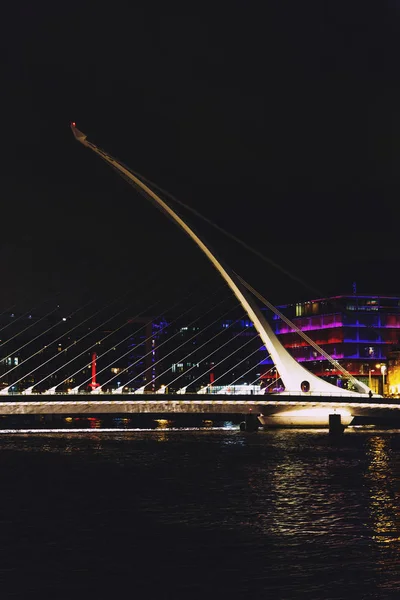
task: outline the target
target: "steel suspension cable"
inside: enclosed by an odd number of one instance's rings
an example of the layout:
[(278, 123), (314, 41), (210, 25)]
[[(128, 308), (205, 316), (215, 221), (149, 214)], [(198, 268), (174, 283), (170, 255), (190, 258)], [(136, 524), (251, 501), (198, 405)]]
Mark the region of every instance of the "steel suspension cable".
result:
[[(271, 368), (264, 373), (257, 377), (250, 385), (254, 385), (256, 381), (257, 381), (266, 375), (270, 372), (275, 368), (277, 374), (278, 372), (276, 369), (275, 365), (274, 364)], [(279, 377), (274, 381), (277, 381), (281, 378)], [(269, 384), (269, 385), (265, 387), (268, 387), (272, 384)], [(261, 362), (258, 364), (261, 364), (262, 360)]]
[[(19, 321), (26, 316), (32, 314), (34, 310), (46, 303), (52, 298), (57, 297), (62, 293), (58, 292), (55, 296), (51, 296), (51, 298), (47, 298), (47, 299), (39, 303), (18, 317), (16, 318), (11, 322), (1, 328), (0, 333), (12, 325)], [(22, 333), (34, 325), (39, 321), (34, 322), (36, 323), (31, 324), (19, 333)], [(7, 341), (0, 344), (0, 348), (1, 347), (8, 342)]]
[[(124, 324), (91, 346), (87, 348), (79, 355), (75, 357), (58, 369), (54, 371), (51, 375), (55, 374), (59, 370), (85, 353), (96, 345), (101, 343), (106, 339), (115, 333), (123, 327), (126, 326), (126, 322)], [(147, 323), (131, 334), (132, 332), (122, 340), (97, 357), (97, 359), (101, 358), (130, 338), (134, 334), (139, 332), (147, 326)], [(96, 372), (98, 375), (105, 370), (111, 367), (112, 364), (124, 357), (131, 352), (130, 348), (126, 353), (115, 359), (105, 367)], [(173, 310), (183, 302), (188, 300), (192, 296), (197, 293), (192, 291), (188, 296), (173, 305), (169, 310)], [(58, 387), (81, 371), (82, 369), (80, 368), (68, 377), (54, 387)], [(91, 377), (88, 378), (76, 387), (81, 387), (91, 380)], [(139, 347), (147, 342), (153, 335), (147, 338), (136, 347)], [(166, 312), (164, 311), (154, 318), (157, 320)], [(158, 333), (172, 324), (168, 323), (163, 327), (162, 327)], [(173, 323), (187, 313), (184, 313), (171, 322)], [(143, 313), (141, 313), (132, 318), (133, 320), (140, 317)], [(151, 308), (159, 303), (159, 299)], [(185, 312), (189, 312), (193, 307), (192, 307)], [(102, 388), (105, 384), (104, 384), (99, 387)]]
[[(228, 383), (228, 387), (234, 385), (238, 380), (246, 375), (253, 369), (261, 365), (262, 364), (264, 359), (263, 359), (260, 361), (255, 365), (251, 367), (237, 378), (232, 382), (229, 385)], [(261, 379), (261, 373), (254, 381), (249, 384), (251, 386), (255, 384), (255, 382)], [(268, 370), (267, 373), (269, 372)]]
[[(10, 388), (16, 385), (21, 381), (32, 374), (45, 365), (64, 353), (75, 344), (80, 342), (87, 337), (123, 312), (127, 310), (125, 307), (93, 329), (68, 346), (60, 353), (56, 354), (33, 369), (28, 373), (24, 375), (2, 390), (1, 389), (0, 394), (6, 394)], [(18, 365), (9, 371), (13, 370), (30, 360), (35, 356), (42, 352), (44, 348), (51, 346), (59, 340), (68, 335), (73, 331), (87, 322), (108, 308), (117, 301), (127, 296), (130, 293), (128, 292), (113, 300), (82, 321), (54, 340), (48, 345), (42, 348), (23, 361)], [(35, 383), (30, 389), (36, 387), (37, 383)]]
[[(177, 347), (167, 354), (161, 358), (149, 367), (134, 377), (123, 385), (122, 388), (127, 386), (130, 383), (141, 376), (148, 370), (164, 360), (170, 355), (175, 352), (181, 347), (185, 345), (195, 338), (200, 334), (196, 333)], [(237, 308), (237, 305), (225, 312), (222, 316), (220, 315), (212, 322), (202, 329), (201, 333), (203, 333), (210, 327), (233, 310)], [(196, 352), (210, 341), (222, 333), (222, 331), (212, 338), (179, 360), (180, 361), (184, 360), (192, 354)], [(152, 382), (156, 381), (156, 380), (171, 369), (169, 368), (150, 381)], [(159, 348), (165, 343), (171, 340), (167, 340), (164, 342), (157, 347)], [(171, 339), (181, 332), (177, 332), (175, 335), (170, 338)], [(214, 307), (207, 312), (210, 312), (216, 307)], [(128, 367), (134, 366), (134, 363)], [(223, 302), (216, 305), (217, 306)], [(188, 327), (191, 325), (190, 323)]]
[[(14, 354), (18, 352), (53, 329), (61, 324), (61, 322), (58, 322), (50, 327), (46, 330), (25, 344), (21, 346), (3, 359), (5, 360)], [(1, 344), (0, 343), (0, 348), (7, 343), (31, 327), (35, 326), (41, 321), (57, 310), (61, 306), (57, 305), (57, 308), (51, 311), (37, 321), (30, 325), (19, 333), (8, 340)], [(70, 318), (78, 312), (82, 310), (91, 304), (94, 300), (89, 300), (89, 301), (68, 315)], [(0, 374), (0, 379), (12, 371), (16, 368), (20, 367), (21, 365), (32, 357), (29, 358), (22, 361), (12, 369), (1, 375)], [(18, 318), (21, 318), (27, 314), (31, 313), (33, 311), (29, 311), (23, 315)], [(68, 335), (68, 333), (72, 330), (68, 330), (64, 335)], [(59, 338), (50, 343), (55, 343)], [(57, 295), (61, 295), (60, 291)], [(120, 299), (124, 297), (124, 295), (120, 298)], [(10, 324), (6, 326), (7, 328)], [(0, 328), (0, 333), (2, 330)], [(41, 304), (37, 305), (40, 306)]]
[[(255, 353), (260, 351), (260, 348), (258, 348), (252, 352), (233, 366), (227, 370), (213, 381), (212, 385), (213, 385), (219, 380), (223, 377), (225, 377), (228, 373), (234, 369), (235, 369), (241, 364), (255, 354)], [(245, 374), (247, 374), (250, 370), (254, 368), (255, 367), (251, 367)], [(244, 375), (242, 375), (237, 379), (239, 379)], [(239, 349), (241, 349), (245, 346), (243, 346)]]
[[(226, 360), (232, 356), (237, 352), (242, 349), (251, 342), (253, 341), (253, 339), (249, 339), (248, 341), (244, 343), (241, 347), (236, 349), (232, 352), (223, 358), (222, 360), (215, 364), (204, 372), (198, 377), (194, 380), (190, 382), (191, 387), (196, 381), (197, 381), (203, 377), (203, 376), (211, 371), (221, 364)], [(231, 342), (243, 332), (239, 332), (239, 333), (229, 340), (219, 348), (208, 356), (207, 358)]]
[[(63, 323), (63, 321), (59, 321), (54, 324), (44, 331), (18, 348), (11, 354), (4, 358), (3, 361), (15, 354), (19, 352), (23, 349), (56, 327)], [(82, 306), (77, 309), (70, 314), (69, 317), (70, 319), (74, 315), (88, 306), (92, 301), (89, 302)], [(0, 374), (0, 379), (7, 374), (22, 364), (22, 362), (12, 369), (1, 375)], [(46, 317), (48, 316), (50, 315), (46, 315)]]
[[(208, 340), (184, 358), (186, 358), (209, 343), (217, 338), (217, 337), (225, 332), (232, 326), (239, 322), (242, 319), (238, 319), (234, 321), (215, 335), (209, 340)], [(216, 350), (215, 350), (210, 353), (205, 357), (198, 362), (197, 366), (206, 360), (213, 354), (226, 345), (231, 341), (232, 341), (243, 332), (239, 332), (239, 333), (225, 343)], [(196, 365), (194, 365), (186, 371), (182, 373), (170, 382), (169, 381), (168, 387), (174, 383), (182, 377), (191, 371)], [(204, 375), (202, 373), (201, 377)]]
[[(122, 388), (126, 386), (148, 370), (163, 360), (182, 346), (186, 344), (197, 336), (197, 333), (190, 338), (182, 343), (182, 344), (163, 357), (161, 358), (141, 373), (130, 380), (123, 385)], [(122, 370), (105, 382), (102, 386), (103, 387), (107, 385), (114, 379), (135, 365), (141, 360), (147, 357), (154, 350), (151, 350), (142, 357)], [(226, 301), (226, 298), (210, 309), (204, 314), (192, 321), (188, 326), (189, 327), (195, 323), (201, 318), (202, 318), (221, 304)], [(182, 332), (177, 331), (174, 335), (160, 344), (159, 343), (158, 349), (170, 341)], [(192, 309), (189, 309), (174, 320), (173, 323), (189, 312)], [(222, 317), (218, 316), (217, 319), (203, 329), (204, 331)], [(151, 338), (146, 338), (139, 346), (145, 343)], [(120, 357), (121, 358), (132, 352), (130, 350)], [(228, 312), (234, 309), (230, 308)], [(109, 368), (109, 365), (104, 368)], [(166, 327), (171, 325), (169, 323)]]
[[(43, 320), (47, 318), (55, 312), (60, 308), (58, 304), (57, 306), (42, 317), (19, 332), (2, 343), (0, 344), (0, 348), (7, 344), (32, 327), (36, 325), (42, 321)], [(22, 348), (26, 346), (28, 344), (25, 344), (25, 345), (12, 352), (11, 354), (3, 358), (2, 360), (5, 360), (17, 352)]]
[[(323, 293), (289, 271), (271, 259), (252, 247), (236, 236), (232, 234), (209, 219), (193, 208), (183, 202), (170, 193), (142, 175), (134, 171), (128, 166), (121, 162), (124, 167), (134, 175), (158, 191), (210, 225), (218, 231), (242, 246), (247, 250), (254, 254), (273, 267), (280, 271), (291, 279), (321, 296), (323, 296)], [(127, 182), (137, 189), (135, 185), (128, 178), (124, 177)]]

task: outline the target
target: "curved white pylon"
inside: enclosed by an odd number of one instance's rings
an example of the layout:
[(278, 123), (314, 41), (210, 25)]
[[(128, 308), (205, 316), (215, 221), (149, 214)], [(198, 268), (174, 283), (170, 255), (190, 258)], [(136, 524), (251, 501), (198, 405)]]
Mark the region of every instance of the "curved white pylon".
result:
[(236, 274), (220, 262), (206, 245), (171, 207), (137, 177), (115, 159), (87, 140), (87, 136), (81, 132), (72, 123), (71, 128), (76, 139), (85, 146), (91, 149), (109, 164), (142, 190), (186, 232), (208, 258), (221, 275), (233, 292), (247, 313), (254, 325), (279, 372), (282, 381), (285, 387), (285, 391), (302, 395), (347, 396), (359, 396), (361, 394), (340, 388), (323, 380), (311, 373), (299, 364), (289, 353), (280, 342), (254, 300)]

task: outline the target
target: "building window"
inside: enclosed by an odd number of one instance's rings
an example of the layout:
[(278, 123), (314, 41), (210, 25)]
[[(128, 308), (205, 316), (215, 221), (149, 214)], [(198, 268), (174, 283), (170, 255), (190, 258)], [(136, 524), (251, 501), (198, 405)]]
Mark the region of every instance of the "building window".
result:
[(312, 314), (318, 314), (319, 310), (319, 304), (317, 302), (313, 302), (312, 305)]

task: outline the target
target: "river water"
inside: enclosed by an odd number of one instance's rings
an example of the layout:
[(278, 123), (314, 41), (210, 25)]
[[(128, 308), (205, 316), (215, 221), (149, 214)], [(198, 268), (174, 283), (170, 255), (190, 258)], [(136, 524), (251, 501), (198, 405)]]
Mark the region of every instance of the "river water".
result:
[(345, 599), (400, 598), (400, 431), (348, 430), (337, 439), (324, 431), (280, 430), (250, 434), (231, 429), (89, 432), (0, 434), (1, 493), (0, 498), (0, 529), (1, 535), (0, 598), (53, 598), (57, 600), (84, 598), (200, 598)]

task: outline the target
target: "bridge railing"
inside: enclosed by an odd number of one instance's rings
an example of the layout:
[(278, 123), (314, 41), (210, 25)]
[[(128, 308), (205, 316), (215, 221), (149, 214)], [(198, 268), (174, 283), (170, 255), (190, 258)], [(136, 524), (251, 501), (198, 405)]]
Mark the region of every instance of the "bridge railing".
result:
[[(252, 396), (258, 398), (266, 397), (270, 398), (301, 397), (305, 399), (320, 398), (342, 398), (351, 401), (352, 398), (371, 398), (370, 396), (366, 394), (360, 394), (356, 396), (350, 396), (345, 393), (303, 393), (287, 391), (272, 393), (249, 393), (245, 394), (241, 393), (228, 393), (224, 394), (206, 393), (199, 394), (195, 391), (184, 394), (178, 394), (168, 393), (160, 395), (155, 392), (146, 392), (138, 394), (133, 391), (120, 393), (108, 390), (103, 392), (94, 393), (83, 391), (71, 393), (60, 391), (56, 391), (50, 394), (43, 392), (33, 392), (26, 394), (23, 392), (9, 391), (8, 394), (0, 395), (0, 401), (5, 400), (9, 397), (25, 397), (23, 398), (36, 397), (44, 398), (47, 396), (68, 396), (72, 399), (77, 396), (97, 398), (113, 396), (152, 397), (156, 396), (161, 400), (163, 398), (168, 399), (172, 398), (183, 399), (187, 396), (196, 396), (198, 400), (212, 397), (214, 400), (217, 396), (221, 397), (236, 398), (239, 402), (241, 398)], [(373, 394), (372, 399), (383, 399), (383, 395)]]

